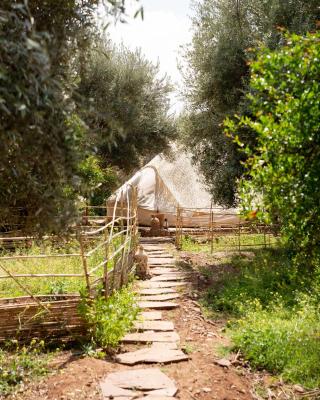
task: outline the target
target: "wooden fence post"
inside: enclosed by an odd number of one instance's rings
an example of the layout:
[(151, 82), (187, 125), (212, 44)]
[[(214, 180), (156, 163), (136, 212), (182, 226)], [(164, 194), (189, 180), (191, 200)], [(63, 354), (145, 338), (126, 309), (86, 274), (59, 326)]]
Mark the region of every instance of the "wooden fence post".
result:
[(212, 204), (211, 202), (210, 211), (210, 219), (209, 226), (210, 242), (210, 251), (212, 255), (213, 253), (213, 221), (214, 218), (213, 213), (213, 209)]
[(78, 233), (79, 236), (80, 250), (83, 266), (86, 280), (87, 288), (89, 297), (91, 297), (92, 292), (91, 294), (90, 276), (88, 272), (88, 268), (87, 259), (85, 252), (85, 247), (82, 234), (80, 230)]
[(238, 250), (240, 254), (241, 251), (241, 223), (239, 219), (238, 226)]
[(266, 226), (267, 225), (263, 224), (263, 228), (264, 242), (264, 246), (265, 250), (267, 248), (267, 244), (266, 231)]
[(131, 250), (135, 251), (137, 247), (138, 241), (138, 232), (137, 228), (138, 224), (138, 217), (137, 212), (138, 214), (137, 199), (137, 188), (135, 187), (133, 187), (132, 196), (132, 215), (134, 215), (134, 217), (131, 224), (132, 231), (133, 245), (133, 249)]
[[(120, 269), (120, 289), (123, 285), (124, 279), (123, 273), (124, 275), (124, 271), (125, 259), (124, 261), (125, 255), (125, 247), (126, 243), (125, 242), (124, 234), (123, 232), (120, 236), (121, 240), (121, 246), (124, 246), (122, 250), (121, 249), (121, 253), (120, 260), (121, 258)], [(121, 213), (120, 228), (122, 232), (124, 229), (124, 206), (123, 191), (121, 194)], [(129, 207), (129, 204), (127, 204), (127, 207)]]
[[(104, 290), (104, 294), (106, 300), (108, 297), (108, 266), (109, 246), (109, 241), (108, 228), (106, 227), (104, 231), (105, 251), (105, 255), (104, 274), (103, 280)], [(108, 221), (108, 201), (106, 201), (106, 219), (105, 223), (107, 227)]]
[(182, 242), (181, 231), (182, 226), (181, 213), (181, 209), (179, 205), (178, 205), (176, 209), (176, 238), (175, 243), (176, 247), (178, 250), (181, 249)]

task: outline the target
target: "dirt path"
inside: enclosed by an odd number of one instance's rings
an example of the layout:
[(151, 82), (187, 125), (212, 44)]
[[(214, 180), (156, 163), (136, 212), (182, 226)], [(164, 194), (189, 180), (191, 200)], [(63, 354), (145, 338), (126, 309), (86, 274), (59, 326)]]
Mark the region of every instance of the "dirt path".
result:
[[(161, 311), (161, 319), (154, 315), (148, 323), (146, 319), (140, 322), (139, 332), (125, 338), (119, 355), (112, 360), (98, 360), (66, 352), (56, 358), (52, 366), (53, 374), (39, 383), (34, 383), (12, 398), (27, 400), (44, 399), (52, 400), (91, 399), (98, 400), (110, 398), (122, 400), (136, 398), (129, 395), (118, 397), (103, 396), (100, 383), (108, 384), (103, 389), (106, 395), (110, 389), (110, 378), (115, 378), (114, 372), (135, 371), (142, 369), (156, 369), (174, 383), (176, 391), (171, 388), (164, 396), (150, 397), (155, 399), (208, 400), (247, 400), (255, 398), (251, 395), (251, 383), (241, 368), (233, 365), (223, 366), (216, 363), (221, 359), (219, 347), (229, 344), (221, 334), (224, 325), (223, 321), (207, 321), (203, 316), (200, 308), (190, 295), (193, 275), (182, 276), (183, 271), (175, 270), (174, 259), (170, 257), (174, 247), (164, 243), (148, 243), (143, 244), (149, 254), (149, 260), (154, 273), (153, 278), (140, 284), (141, 300), (145, 312)], [(123, 360), (128, 364), (132, 357), (140, 362), (132, 366), (120, 364)], [(122, 390), (134, 390), (128, 385), (122, 385)], [(138, 360), (144, 358), (151, 362), (147, 365)], [(175, 358), (177, 362), (167, 362), (171, 357)], [(149, 354), (151, 346), (156, 350)], [(159, 363), (152, 362), (159, 357)], [(169, 324), (173, 321), (173, 327)]]

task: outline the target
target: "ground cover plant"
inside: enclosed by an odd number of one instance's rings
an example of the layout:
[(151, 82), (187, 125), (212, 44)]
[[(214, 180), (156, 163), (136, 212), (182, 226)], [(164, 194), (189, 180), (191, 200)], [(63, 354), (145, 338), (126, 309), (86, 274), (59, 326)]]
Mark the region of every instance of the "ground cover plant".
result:
[[(267, 234), (265, 238), (263, 233), (248, 234), (242, 233), (240, 239), (240, 246), (242, 250), (247, 249), (257, 249), (263, 247), (273, 247), (277, 245), (279, 238), (271, 234)], [(214, 235), (213, 240), (213, 251), (235, 250), (239, 250), (239, 235), (236, 233), (232, 234), (224, 235)], [(199, 240), (193, 237), (188, 235), (184, 235), (182, 239), (182, 245), (181, 249), (185, 251), (196, 251), (208, 253), (211, 252), (211, 239), (208, 238), (207, 240), (201, 238), (201, 236)]]
[(305, 388), (320, 388), (320, 348), (319, 344), (320, 324), (319, 303), (309, 296), (302, 296), (295, 307), (289, 309), (282, 301), (271, 303), (265, 310), (258, 301), (250, 306), (246, 306), (245, 315), (231, 327), (231, 336), (236, 348), (240, 349), (253, 366), (266, 369), (276, 374), (281, 374), (283, 378), (290, 382), (302, 384)]
[(320, 386), (319, 372), (320, 358), (319, 338), (320, 330), (319, 294), (320, 278), (319, 271), (302, 270), (296, 266), (287, 250), (280, 247), (272, 249), (263, 249), (251, 251), (250, 258), (245, 254), (231, 255), (223, 260), (223, 264), (229, 264), (232, 268), (216, 272), (213, 265), (206, 277), (215, 278), (205, 292), (201, 300), (204, 307), (214, 316), (222, 314), (228, 318), (228, 334), (232, 338), (234, 350), (241, 350), (242, 354), (250, 361), (252, 366), (266, 369), (281, 376), (288, 381), (301, 384), (307, 388), (316, 388)]
[(118, 345), (122, 337), (132, 328), (133, 324), (137, 317), (139, 310), (135, 294), (131, 285), (130, 285), (115, 292), (106, 299), (101, 295), (92, 300), (88, 300), (85, 296), (80, 306), (80, 312), (88, 322), (90, 327), (89, 333), (91, 342), (94, 347), (102, 347), (103, 349), (110, 350), (115, 349)]
[(21, 346), (16, 342), (12, 341), (8, 343), (0, 348), (0, 397), (8, 395), (15, 390), (17, 386), (44, 375), (49, 372), (48, 366), (50, 361), (54, 354), (54, 352), (47, 351), (44, 347), (44, 342), (34, 340), (27, 346)]

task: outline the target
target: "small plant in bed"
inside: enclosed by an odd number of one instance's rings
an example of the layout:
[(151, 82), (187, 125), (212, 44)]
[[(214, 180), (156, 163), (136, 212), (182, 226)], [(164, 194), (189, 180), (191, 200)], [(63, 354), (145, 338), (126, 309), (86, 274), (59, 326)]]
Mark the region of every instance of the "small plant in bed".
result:
[(139, 307), (138, 309), (136, 298), (131, 285), (128, 286), (116, 291), (106, 299), (103, 295), (101, 295), (92, 300), (84, 297), (80, 305), (80, 312), (87, 321), (90, 327), (90, 339), (93, 344), (98, 347), (101, 347), (108, 351), (112, 351), (117, 348), (121, 339), (133, 326), (134, 322), (137, 318)]

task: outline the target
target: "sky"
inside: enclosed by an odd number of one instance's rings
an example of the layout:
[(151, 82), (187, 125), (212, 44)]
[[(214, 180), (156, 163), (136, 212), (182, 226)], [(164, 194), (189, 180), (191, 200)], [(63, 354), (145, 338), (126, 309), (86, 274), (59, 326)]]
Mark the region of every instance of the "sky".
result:
[(179, 47), (191, 41), (191, 19), (190, 21), (191, 10), (190, 6), (191, 0), (141, 0), (140, 3), (135, 2), (133, 3), (128, 2), (129, 6), (128, 13), (133, 15), (133, 7), (137, 10), (137, 4), (142, 4), (144, 9), (144, 20), (139, 17), (135, 19), (129, 17), (126, 24), (118, 23), (109, 27), (109, 32), (112, 40), (116, 43), (122, 43), (132, 49), (139, 47), (147, 58), (155, 63), (159, 62), (161, 75), (167, 74), (171, 77), (171, 81), (177, 88), (175, 92), (171, 97), (171, 111), (178, 113), (183, 109), (183, 103), (179, 97), (179, 92), (178, 88), (182, 83), (182, 78), (177, 66), (177, 60), (179, 56)]

